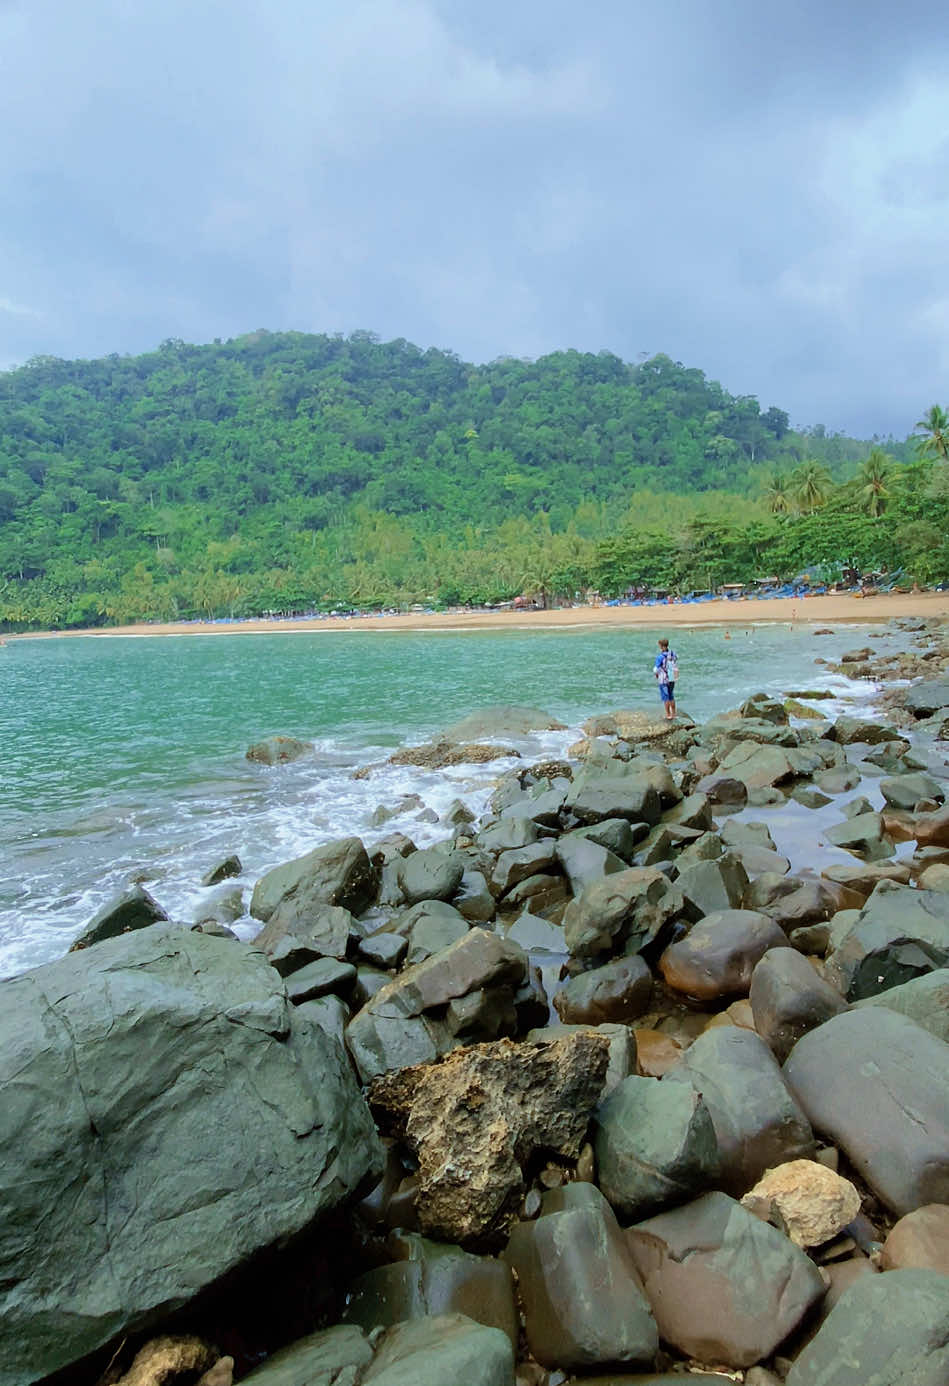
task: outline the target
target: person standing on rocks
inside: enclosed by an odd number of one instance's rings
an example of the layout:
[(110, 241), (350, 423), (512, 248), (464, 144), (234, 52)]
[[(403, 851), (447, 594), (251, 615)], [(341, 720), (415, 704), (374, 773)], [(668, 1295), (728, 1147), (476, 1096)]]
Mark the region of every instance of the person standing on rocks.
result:
[(677, 655), (670, 649), (668, 639), (662, 638), (658, 641), (659, 651), (654, 664), (654, 674), (658, 682), (660, 697), (665, 710), (665, 716), (669, 721), (676, 716), (675, 685), (678, 675)]

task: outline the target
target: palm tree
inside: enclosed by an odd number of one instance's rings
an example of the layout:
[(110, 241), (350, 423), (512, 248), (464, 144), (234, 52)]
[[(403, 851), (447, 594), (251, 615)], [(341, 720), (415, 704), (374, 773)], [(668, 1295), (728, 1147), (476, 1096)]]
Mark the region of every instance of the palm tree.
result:
[(917, 449), (920, 454), (932, 454), (949, 463), (949, 415), (940, 405), (933, 405), (922, 419), (915, 424), (915, 431), (923, 431), (927, 436), (920, 438), (917, 442)]
[(765, 498), (768, 503), (772, 514), (778, 515), (790, 513), (792, 500), (788, 480), (784, 473), (775, 471), (771, 477), (765, 492)]
[(801, 511), (809, 512), (824, 504), (832, 488), (832, 479), (824, 466), (815, 460), (803, 462), (792, 474), (791, 479), (793, 487), (794, 498)]
[(859, 492), (866, 512), (874, 518), (880, 517), (885, 511), (889, 493), (885, 484), (890, 474), (889, 457), (879, 448), (874, 448), (863, 464), (858, 474)]

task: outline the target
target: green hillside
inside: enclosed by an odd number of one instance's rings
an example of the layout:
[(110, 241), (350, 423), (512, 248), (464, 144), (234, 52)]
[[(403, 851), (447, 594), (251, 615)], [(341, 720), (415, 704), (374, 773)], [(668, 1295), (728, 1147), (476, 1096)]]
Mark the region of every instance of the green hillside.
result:
[[(822, 431), (794, 432), (784, 411), (728, 391), (663, 355), (633, 366), (608, 353), (557, 352), (534, 362), (508, 359), (473, 367), (450, 353), (358, 333), (349, 337), (260, 332), (200, 347), (170, 341), (148, 355), (70, 362), (41, 357), (0, 377), (0, 620), (8, 626), (79, 625), (173, 616), (247, 614), (329, 603), (503, 598), (527, 587), (570, 590), (590, 583), (608, 589), (643, 575), (625, 569), (648, 562), (635, 547), (658, 535), (663, 580), (689, 581), (699, 524), (706, 572), (720, 580), (723, 565), (755, 566), (768, 556), (764, 533), (788, 535), (801, 518), (775, 519), (774, 476), (819, 464), (825, 479), (819, 504), (856, 505), (855, 473), (872, 445)], [(745, 555), (714, 551), (709, 533), (735, 534), (747, 524), (764, 528)], [(912, 459), (912, 450), (889, 439), (886, 450), (896, 462)], [(919, 491), (919, 480), (901, 490), (896, 467), (887, 492)]]

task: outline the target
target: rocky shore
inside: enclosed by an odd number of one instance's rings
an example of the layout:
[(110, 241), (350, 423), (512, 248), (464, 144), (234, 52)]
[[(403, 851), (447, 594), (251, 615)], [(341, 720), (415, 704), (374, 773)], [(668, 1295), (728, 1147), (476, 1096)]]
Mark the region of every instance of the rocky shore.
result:
[[(902, 620), (902, 653), (879, 657), (870, 643), (843, 656), (842, 671), (887, 683), (885, 717), (823, 716), (820, 686), (757, 695), (701, 726), (620, 711), (593, 717), (565, 760), (537, 764), (511, 755), (504, 738), (551, 722), (535, 709), (485, 712), (411, 754), (426, 766), (498, 759), (491, 811), (477, 822), (460, 801), (443, 816), (444, 841), (420, 849), (402, 832), (369, 843), (345, 837), (271, 869), (256, 882), (250, 908), (261, 929), (248, 946), (225, 923), (236, 857), (208, 865), (208, 917), (192, 930), (175, 923), (140, 884), (97, 914), (65, 958), (0, 984), (0, 1386), (448, 1386), (650, 1386), (731, 1380), (758, 1386), (947, 1386), (949, 1370), (949, 633), (936, 621)], [(277, 773), (296, 750), (283, 740), (251, 749)]]

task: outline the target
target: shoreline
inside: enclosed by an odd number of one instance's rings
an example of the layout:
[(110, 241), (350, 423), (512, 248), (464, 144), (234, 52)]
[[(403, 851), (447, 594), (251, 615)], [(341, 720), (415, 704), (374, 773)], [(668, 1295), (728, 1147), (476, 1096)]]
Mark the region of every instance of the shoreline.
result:
[(12, 633), (0, 637), (0, 645), (22, 640), (87, 637), (104, 638), (304, 632), (309, 633), (347, 630), (421, 632), (497, 631), (506, 630), (684, 627), (696, 625), (745, 625), (771, 621), (789, 624), (870, 623), (898, 618), (949, 618), (949, 592), (920, 592), (905, 594), (880, 594), (863, 598), (849, 594), (832, 594), (798, 599), (724, 600), (695, 604), (659, 604), (652, 606), (586, 606), (534, 611), (414, 612), (386, 616), (258, 619), (230, 621), (139, 623), (123, 626)]

